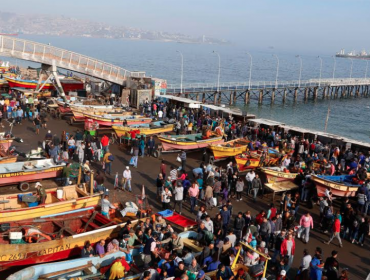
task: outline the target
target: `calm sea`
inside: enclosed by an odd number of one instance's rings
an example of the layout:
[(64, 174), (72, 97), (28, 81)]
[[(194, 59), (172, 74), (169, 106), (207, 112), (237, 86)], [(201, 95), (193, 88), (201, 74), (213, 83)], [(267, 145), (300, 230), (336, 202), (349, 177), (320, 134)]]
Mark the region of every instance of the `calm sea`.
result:
[[(221, 46), (217, 45), (183, 44), (172, 42), (161, 42), (84, 38), (39, 36), (28, 36), (22, 35), (23, 38), (53, 45), (103, 60), (131, 70), (146, 71), (147, 76), (151, 76), (166, 79), (169, 84), (180, 84), (180, 55), (175, 51), (180, 50), (184, 56), (184, 83), (197, 83), (202, 82), (217, 83), (218, 59), (213, 50), (219, 52), (221, 59), (221, 75), (220, 82), (246, 82), (249, 78), (249, 58), (246, 53), (247, 49), (238, 46), (230, 45)], [(325, 100), (310, 101), (306, 102), (300, 101), (295, 103), (290, 100), (284, 105), (278, 100), (275, 105), (257, 105), (254, 101), (247, 107), (247, 111), (261, 117), (267, 118), (293, 125), (318, 130), (324, 130), (329, 101)], [(331, 111), (327, 129), (328, 132), (363, 141), (370, 142), (369, 120), (370, 114), (370, 99), (365, 98), (354, 99), (331, 100)], [(296, 55), (300, 55), (303, 61), (302, 80), (315, 78), (319, 78), (320, 61), (317, 56), (323, 57), (322, 78), (332, 78), (333, 72), (333, 61), (332, 54), (319, 53), (315, 54), (300, 53), (297, 49), (297, 53), (276, 53), (280, 58), (279, 80), (298, 80), (300, 63)], [(248, 50), (253, 57), (252, 81), (275, 81), (277, 61), (273, 55), (274, 51), (265, 47), (265, 51), (257, 50)], [(337, 59), (335, 77), (349, 78), (350, 74), (351, 61), (347, 59)], [(365, 77), (366, 62), (354, 59), (352, 77)], [(23, 66), (29, 65), (29, 62), (11, 61)]]

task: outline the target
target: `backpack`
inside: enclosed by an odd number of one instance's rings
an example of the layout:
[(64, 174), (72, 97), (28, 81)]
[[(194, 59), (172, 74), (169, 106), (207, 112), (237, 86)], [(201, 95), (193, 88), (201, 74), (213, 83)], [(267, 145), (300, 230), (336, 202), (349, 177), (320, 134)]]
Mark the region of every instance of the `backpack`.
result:
[(108, 158), (109, 161), (114, 161), (114, 156), (113, 155), (109, 155)]

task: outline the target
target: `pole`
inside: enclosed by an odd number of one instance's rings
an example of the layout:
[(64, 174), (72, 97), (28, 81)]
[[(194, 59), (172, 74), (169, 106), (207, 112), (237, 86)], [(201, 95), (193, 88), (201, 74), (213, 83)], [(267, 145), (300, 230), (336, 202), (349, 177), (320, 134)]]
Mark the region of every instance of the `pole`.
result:
[(181, 58), (181, 69), (180, 84), (180, 92), (182, 95), (183, 91), (183, 56), (182, 52), (181, 52), (177, 50), (176, 52), (178, 52), (180, 54)]
[(336, 59), (334, 55), (333, 57), (334, 61), (333, 70), (333, 83), (334, 81), (335, 76), (336, 64)]
[(91, 171), (90, 184), (90, 194), (91, 196), (95, 193), (93, 191), (94, 183), (94, 173), (95, 172)]
[(325, 124), (325, 128), (324, 132), (328, 131), (327, 130), (327, 128), (330, 112), (330, 103), (329, 103), (327, 115)]
[(249, 77), (248, 89), (249, 91), (251, 87), (251, 83), (252, 69), (253, 61), (252, 56), (248, 51), (247, 54), (248, 56), (249, 54), (250, 62)]
[(368, 68), (368, 64), (369, 60), (367, 60), (366, 63), (365, 76), (365, 80), (367, 78)]
[(299, 58), (300, 62), (299, 76), (299, 80), (298, 87), (300, 88), (301, 81), (301, 77), (302, 71), (303, 63), (302, 59), (300, 55), (295, 56), (298, 58)]
[(279, 59), (277, 55), (275, 54), (272, 55), (277, 59), (277, 67), (276, 76), (275, 85), (275, 89), (277, 89), (278, 84), (278, 80), (279, 66)]
[(349, 58), (351, 61), (350, 75), (350, 80), (352, 78), (353, 64), (353, 59), (351, 58)]
[(318, 57), (320, 60), (320, 65), (319, 80), (319, 88), (321, 84), (322, 73), (322, 69), (323, 61), (321, 57), (319, 55)]
[(221, 63), (220, 54), (218, 52), (214, 51), (212, 52), (216, 54), (217, 54), (218, 58), (219, 65), (218, 66), (218, 73), (217, 88), (217, 92), (219, 92), (220, 75), (221, 71)]

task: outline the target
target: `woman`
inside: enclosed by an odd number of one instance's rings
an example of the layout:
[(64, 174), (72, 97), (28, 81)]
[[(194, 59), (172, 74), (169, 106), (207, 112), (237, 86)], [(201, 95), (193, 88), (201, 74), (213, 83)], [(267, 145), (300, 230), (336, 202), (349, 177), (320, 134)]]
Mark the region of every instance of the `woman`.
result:
[(170, 202), (172, 195), (168, 188), (169, 187), (165, 187), (162, 193), (162, 209), (165, 210), (170, 209)]
[(141, 155), (141, 157), (144, 157), (145, 155), (145, 143), (144, 136), (141, 136), (140, 140), (139, 141), (139, 147)]
[(217, 214), (215, 218), (213, 219), (214, 231), (214, 235), (216, 235), (218, 237), (222, 236), (222, 227), (223, 223), (221, 214)]
[(199, 210), (196, 217), (196, 221), (197, 221), (199, 225), (202, 221), (203, 220), (204, 220), (207, 215), (206, 209), (205, 206), (202, 205)]
[(152, 236), (152, 228), (148, 227), (150, 228), (146, 228), (144, 233), (143, 236), (143, 244), (145, 244)]
[(241, 201), (242, 199), (242, 194), (244, 187), (244, 182), (242, 177), (240, 177), (237, 179), (236, 186), (236, 197), (237, 201)]

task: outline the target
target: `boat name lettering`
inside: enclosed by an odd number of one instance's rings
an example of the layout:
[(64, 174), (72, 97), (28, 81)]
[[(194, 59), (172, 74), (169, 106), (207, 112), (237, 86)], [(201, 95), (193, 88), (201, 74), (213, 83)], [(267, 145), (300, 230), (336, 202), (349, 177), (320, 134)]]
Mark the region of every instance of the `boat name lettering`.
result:
[(51, 168), (49, 168), (45, 170), (37, 170), (29, 172), (16, 172), (10, 173), (0, 174), (0, 178), (3, 178), (14, 177), (27, 175), (34, 174), (38, 172), (48, 172), (57, 171), (61, 168), (55, 167)]
[(13, 261), (22, 260), (26, 258), (27, 254), (25, 253), (14, 253), (16, 254), (2, 255), (1, 254), (0, 261)]
[(49, 248), (42, 250), (37, 253), (38, 255), (39, 256), (55, 253), (70, 249), (71, 247), (71, 245), (69, 244), (64, 244), (66, 245), (62, 245), (51, 248)]

